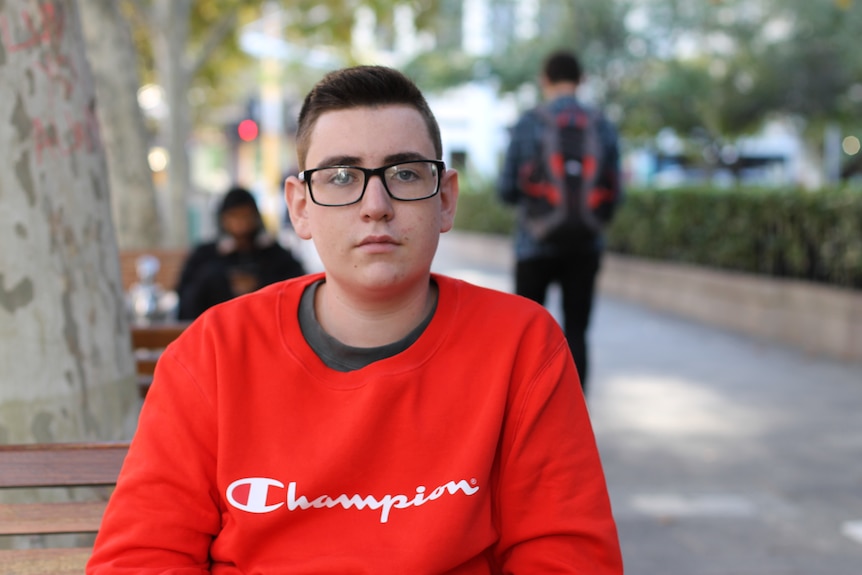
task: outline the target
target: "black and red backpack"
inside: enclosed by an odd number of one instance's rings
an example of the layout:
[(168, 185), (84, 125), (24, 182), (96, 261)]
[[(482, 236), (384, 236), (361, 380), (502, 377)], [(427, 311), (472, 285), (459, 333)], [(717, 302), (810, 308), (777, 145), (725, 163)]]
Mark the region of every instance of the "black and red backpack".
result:
[(573, 246), (599, 234), (604, 223), (596, 214), (607, 195), (597, 184), (601, 159), (601, 150), (595, 113), (576, 104), (554, 113), (545, 105), (535, 109), (543, 125), (534, 157), (519, 167), (519, 188), (524, 192), (520, 205), (524, 226), (536, 240), (566, 247)]

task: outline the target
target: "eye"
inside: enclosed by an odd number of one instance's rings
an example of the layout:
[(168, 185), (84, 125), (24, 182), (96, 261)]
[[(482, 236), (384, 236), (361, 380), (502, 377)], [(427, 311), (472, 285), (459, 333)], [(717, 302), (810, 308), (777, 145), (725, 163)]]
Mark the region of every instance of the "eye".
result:
[(352, 170), (348, 168), (333, 168), (330, 172), (327, 179), (327, 183), (336, 186), (348, 186), (358, 181), (358, 176), (355, 170)]
[(414, 166), (405, 165), (407, 166), (393, 166), (390, 170), (390, 174), (388, 178), (391, 181), (396, 181), (402, 183), (407, 183), (419, 180), (421, 176)]

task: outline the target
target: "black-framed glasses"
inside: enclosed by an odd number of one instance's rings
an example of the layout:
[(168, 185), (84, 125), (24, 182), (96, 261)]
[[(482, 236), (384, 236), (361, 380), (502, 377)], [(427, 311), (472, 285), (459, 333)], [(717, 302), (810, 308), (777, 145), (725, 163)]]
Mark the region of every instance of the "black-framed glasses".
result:
[(390, 164), (372, 169), (353, 166), (327, 166), (306, 170), (300, 173), (298, 177), (307, 184), (310, 196), (314, 203), (323, 206), (345, 206), (359, 202), (362, 198), (371, 177), (379, 176), (389, 196), (394, 199), (402, 201), (416, 201), (431, 198), (439, 192), (441, 175), (445, 170), (445, 162), (438, 160), (412, 160)]

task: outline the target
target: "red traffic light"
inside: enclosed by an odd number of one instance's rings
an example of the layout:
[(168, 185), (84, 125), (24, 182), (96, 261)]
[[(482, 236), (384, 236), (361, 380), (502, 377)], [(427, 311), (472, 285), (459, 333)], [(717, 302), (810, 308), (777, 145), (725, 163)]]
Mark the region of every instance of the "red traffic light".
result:
[(245, 119), (238, 124), (237, 133), (240, 139), (246, 142), (252, 141), (256, 139), (259, 133), (259, 129), (257, 123), (253, 120), (249, 119)]

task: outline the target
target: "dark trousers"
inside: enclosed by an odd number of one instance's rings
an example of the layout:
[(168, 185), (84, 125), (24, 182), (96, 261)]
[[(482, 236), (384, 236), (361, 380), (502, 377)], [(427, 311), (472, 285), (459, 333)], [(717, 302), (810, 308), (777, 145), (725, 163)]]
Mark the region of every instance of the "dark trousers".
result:
[(516, 293), (544, 305), (548, 288), (553, 283), (559, 283), (562, 295), (563, 319), (563, 327), (581, 382), (582, 388), (586, 391), (588, 371), (588, 359), (586, 335), (590, 319), (594, 295), (596, 278), (600, 265), (601, 251), (586, 251), (551, 257), (545, 257), (518, 261), (516, 265)]

